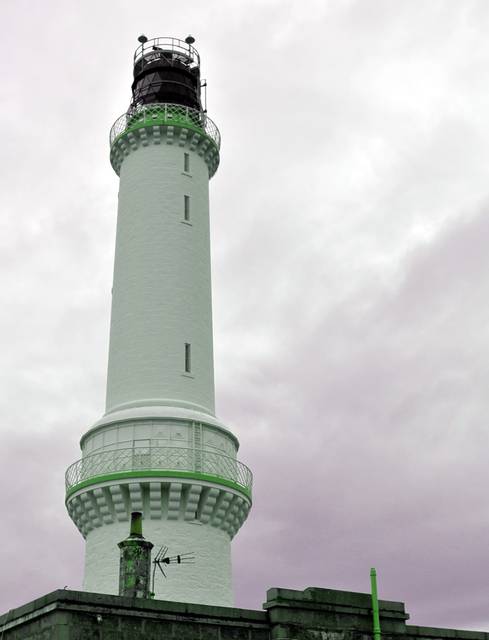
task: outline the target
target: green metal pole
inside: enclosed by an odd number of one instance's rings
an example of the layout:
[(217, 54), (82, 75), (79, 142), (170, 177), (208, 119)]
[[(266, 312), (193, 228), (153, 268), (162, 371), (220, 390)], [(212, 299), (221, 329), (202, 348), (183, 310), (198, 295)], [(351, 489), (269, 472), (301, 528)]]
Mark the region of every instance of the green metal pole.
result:
[(379, 607), (377, 589), (376, 571), (375, 568), (371, 568), (370, 574), (371, 582), (371, 594), (372, 604), (373, 624), (374, 640), (380, 640), (381, 636), (380, 620), (379, 615)]

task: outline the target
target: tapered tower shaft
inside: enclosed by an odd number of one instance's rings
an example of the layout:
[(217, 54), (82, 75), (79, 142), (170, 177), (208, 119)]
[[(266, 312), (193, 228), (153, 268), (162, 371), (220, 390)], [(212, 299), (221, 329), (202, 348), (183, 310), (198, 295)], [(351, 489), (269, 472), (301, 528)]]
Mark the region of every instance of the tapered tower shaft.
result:
[(135, 406), (165, 405), (189, 408), (214, 414), (214, 394), (209, 219), (209, 171), (205, 160), (185, 145), (168, 144), (168, 138), (161, 144), (149, 144), (126, 157), (121, 167), (114, 277), (106, 408), (108, 412)]

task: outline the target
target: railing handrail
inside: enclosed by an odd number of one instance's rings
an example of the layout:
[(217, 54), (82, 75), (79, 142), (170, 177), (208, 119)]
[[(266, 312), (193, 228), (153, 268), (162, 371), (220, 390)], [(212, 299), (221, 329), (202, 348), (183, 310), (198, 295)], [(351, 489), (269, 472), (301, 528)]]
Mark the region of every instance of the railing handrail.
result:
[[(198, 128), (213, 141), (219, 151), (220, 147), (220, 133), (216, 125), (208, 116), (204, 111), (176, 103), (151, 103), (142, 105), (136, 105), (118, 117), (111, 128), (109, 140), (111, 148), (116, 139), (127, 131), (138, 127), (155, 124), (155, 119), (159, 116), (163, 117), (165, 124), (173, 124), (177, 126), (181, 126), (185, 124), (191, 128)], [(185, 119), (179, 121), (177, 117), (182, 117)]]
[[(88, 455), (78, 460), (69, 466), (65, 474), (66, 490), (68, 491), (79, 483), (104, 474), (116, 473), (120, 471), (166, 470), (171, 471), (185, 471), (211, 475), (233, 482), (251, 492), (252, 486), (252, 473), (248, 467), (233, 457), (213, 451), (209, 451), (187, 447), (159, 447), (143, 446), (99, 451)], [(153, 464), (158, 454), (170, 456), (187, 455), (185, 466), (168, 463), (162, 466), (157, 466)], [(136, 460), (135, 456), (149, 456), (148, 464), (143, 464), (143, 459)]]
[(134, 65), (136, 65), (143, 56), (152, 53), (154, 46), (158, 50), (175, 52), (183, 55), (188, 58), (191, 66), (200, 66), (200, 57), (195, 47), (183, 40), (177, 38), (164, 36), (150, 39), (138, 46), (134, 54)]

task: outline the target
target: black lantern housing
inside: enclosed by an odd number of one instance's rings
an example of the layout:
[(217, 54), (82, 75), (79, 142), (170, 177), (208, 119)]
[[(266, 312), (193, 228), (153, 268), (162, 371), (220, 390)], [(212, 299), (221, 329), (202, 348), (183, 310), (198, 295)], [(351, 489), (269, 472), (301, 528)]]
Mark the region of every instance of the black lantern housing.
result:
[(198, 53), (191, 44), (193, 38), (189, 36), (186, 41), (173, 38), (158, 38), (143, 41), (136, 51), (134, 58), (134, 80), (132, 86), (132, 107), (156, 103), (174, 103), (202, 111), (201, 99), (200, 62)]

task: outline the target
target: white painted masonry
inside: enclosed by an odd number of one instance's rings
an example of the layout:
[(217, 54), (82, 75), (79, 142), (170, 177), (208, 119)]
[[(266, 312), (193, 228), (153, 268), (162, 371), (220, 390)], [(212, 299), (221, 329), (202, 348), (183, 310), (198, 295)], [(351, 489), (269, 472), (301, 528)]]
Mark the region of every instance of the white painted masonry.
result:
[(162, 447), (194, 447), (195, 428), (199, 428), (201, 432), (201, 451), (218, 452), (230, 457), (236, 458), (237, 448), (237, 441), (231, 433), (213, 424), (201, 421), (191, 421), (172, 417), (168, 419), (135, 419), (123, 421), (120, 420), (92, 430), (83, 437), (82, 451), (85, 456), (95, 452), (113, 450), (118, 450), (133, 446), (139, 440), (149, 441), (145, 446)]
[[(144, 519), (143, 524), (144, 537), (153, 542), (156, 548), (153, 553), (163, 544), (169, 547), (169, 553), (173, 555), (186, 552), (195, 552), (195, 564), (172, 565), (165, 569), (167, 580), (158, 572), (155, 581), (155, 597), (161, 599), (212, 605), (218, 602), (223, 606), (232, 606), (231, 564), (229, 536), (222, 530), (210, 526), (180, 521), (150, 520)], [(96, 528), (88, 535), (86, 542), (86, 555), (84, 591), (112, 594), (118, 594), (119, 566), (119, 551), (113, 540), (122, 540), (128, 536), (128, 522), (116, 522), (107, 526)]]
[[(214, 414), (214, 391), (208, 187), (209, 173), (206, 163), (196, 152), (190, 152), (191, 175), (184, 174), (184, 153), (189, 150), (172, 144), (139, 146), (124, 161), (121, 168), (110, 339), (106, 410), (111, 411), (136, 404), (167, 404), (187, 407)], [(185, 343), (191, 343), (192, 369), (190, 376), (185, 374)], [(184, 222), (184, 195), (189, 195), (192, 202), (191, 221)]]
[(127, 537), (130, 511), (137, 510), (144, 512), (143, 533), (157, 548), (165, 543), (172, 555), (187, 552), (195, 553), (195, 564), (169, 567), (168, 581), (158, 579), (155, 583), (156, 598), (229, 606), (233, 604), (231, 582), (230, 541), (246, 518), (250, 502), (241, 493), (211, 483), (180, 480), (162, 482), (160, 478), (147, 478), (145, 482), (107, 482), (76, 493), (68, 503), (70, 514), (86, 539), (86, 547), (84, 589), (88, 591), (118, 594), (119, 553), (115, 542)]

